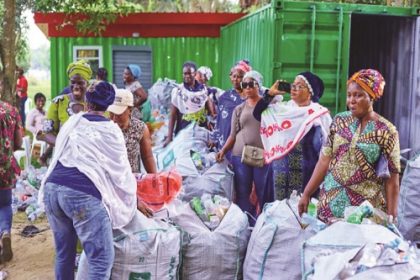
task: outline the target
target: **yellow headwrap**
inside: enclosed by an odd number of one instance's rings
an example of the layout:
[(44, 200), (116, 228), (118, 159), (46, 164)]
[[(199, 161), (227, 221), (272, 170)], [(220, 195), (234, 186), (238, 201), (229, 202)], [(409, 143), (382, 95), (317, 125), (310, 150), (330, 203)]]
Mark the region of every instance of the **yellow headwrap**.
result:
[(77, 61), (72, 63), (71, 62), (67, 68), (67, 74), (69, 78), (69, 79), (75, 75), (78, 74), (85, 80), (88, 81), (91, 79), (92, 75), (92, 71), (89, 64), (84, 60), (79, 60)]

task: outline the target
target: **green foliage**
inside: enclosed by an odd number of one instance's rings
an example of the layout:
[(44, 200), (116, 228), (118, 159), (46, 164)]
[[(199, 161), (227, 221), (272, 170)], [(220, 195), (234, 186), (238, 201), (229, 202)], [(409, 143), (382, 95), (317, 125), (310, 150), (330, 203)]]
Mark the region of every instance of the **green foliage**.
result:
[[(61, 27), (61, 28), (67, 25), (75, 25), (78, 31), (85, 34), (91, 32), (96, 35), (100, 35), (106, 28), (106, 26), (115, 21), (119, 15), (126, 15), (133, 12), (144, 11), (143, 7), (137, 4), (121, 0), (120, 1), (106, 0), (92, 0), (88, 1), (82, 0), (62, 1), (52, 0), (40, 0), (36, 2), (35, 10), (42, 12), (62, 12), (66, 13), (66, 17)], [(81, 16), (76, 14), (83, 14)]]
[(30, 67), (30, 54), (28, 42), (26, 35), (29, 29), (26, 16), (23, 14), (25, 10), (29, 10), (33, 5), (33, 1), (21, 0), (17, 0), (16, 3), (16, 39), (17, 37), (16, 44), (16, 64), (26, 70)]

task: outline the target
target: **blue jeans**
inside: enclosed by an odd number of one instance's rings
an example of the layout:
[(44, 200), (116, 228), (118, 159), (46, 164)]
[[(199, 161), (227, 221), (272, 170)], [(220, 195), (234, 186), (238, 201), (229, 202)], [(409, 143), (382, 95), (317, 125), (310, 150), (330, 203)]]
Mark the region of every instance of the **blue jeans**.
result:
[[(242, 210), (247, 212), (256, 217), (256, 211), (255, 206), (251, 204), (250, 199), (253, 182), (255, 185), (256, 192), (258, 199), (260, 208), (263, 209), (264, 203), (271, 202), (274, 200), (274, 194), (273, 185), (271, 182), (269, 165), (266, 165), (261, 168), (249, 166), (249, 165), (241, 163), (241, 156), (232, 156), (232, 163), (235, 175), (234, 176), (236, 195), (236, 203)], [(249, 219), (250, 224), (253, 225), (255, 221)]]
[(22, 122), (23, 127), (25, 128), (26, 115), (25, 114), (25, 103), (27, 99), (27, 97), (23, 97), (25, 98), (20, 98), (19, 107), (19, 111)]
[(12, 210), (12, 191), (11, 189), (7, 189), (5, 190), (0, 190), (0, 233), (1, 235), (4, 231), (10, 233), (11, 231), (13, 213)]
[(111, 223), (106, 210), (102, 202), (91, 195), (64, 186), (51, 183), (45, 184), (44, 196), (45, 210), (54, 236), (56, 251), (56, 256), (55, 271), (56, 279), (74, 279), (74, 264), (76, 253), (76, 249), (77, 237), (81, 242), (89, 262), (89, 279), (104, 279), (109, 280), (114, 259), (114, 253), (112, 229)]

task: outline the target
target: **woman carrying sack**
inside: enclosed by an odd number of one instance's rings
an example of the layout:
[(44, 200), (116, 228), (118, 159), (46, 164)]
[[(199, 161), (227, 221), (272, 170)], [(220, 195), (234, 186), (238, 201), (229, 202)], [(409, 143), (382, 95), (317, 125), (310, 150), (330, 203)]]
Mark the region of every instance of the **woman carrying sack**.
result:
[[(260, 135), (260, 122), (253, 117), (253, 111), (255, 106), (261, 98), (259, 92), (262, 85), (262, 75), (256, 71), (250, 71), (245, 74), (241, 85), (246, 101), (235, 108), (232, 116), (231, 129), (231, 133), (222, 149), (216, 154), (216, 160), (220, 162), (228, 151), (232, 150), (232, 163), (235, 176), (235, 180), (236, 202), (240, 208), (256, 217), (256, 210), (254, 205), (249, 201), (253, 183), (255, 186), (256, 192), (261, 210), (265, 203), (273, 201), (273, 194), (272, 185), (269, 181), (269, 166), (264, 164), (263, 151), (263, 146)], [(250, 224), (253, 225), (254, 221), (250, 219)]]

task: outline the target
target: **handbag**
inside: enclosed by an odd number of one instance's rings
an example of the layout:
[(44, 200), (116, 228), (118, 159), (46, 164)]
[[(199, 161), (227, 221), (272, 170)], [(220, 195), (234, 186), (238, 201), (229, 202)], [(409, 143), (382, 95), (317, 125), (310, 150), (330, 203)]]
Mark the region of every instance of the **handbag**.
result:
[(263, 167), (265, 162), (264, 161), (264, 149), (245, 144), (243, 148), (241, 160), (241, 162), (253, 167)]
[[(242, 163), (246, 164), (253, 167), (259, 167), (259, 168), (263, 167), (265, 163), (264, 156), (264, 149), (250, 145), (246, 144), (246, 140), (245, 142), (244, 140), (245, 144), (242, 151), (241, 162)], [(242, 113), (242, 108), (238, 113), (236, 126), (237, 132), (241, 129), (239, 121), (241, 113)]]

